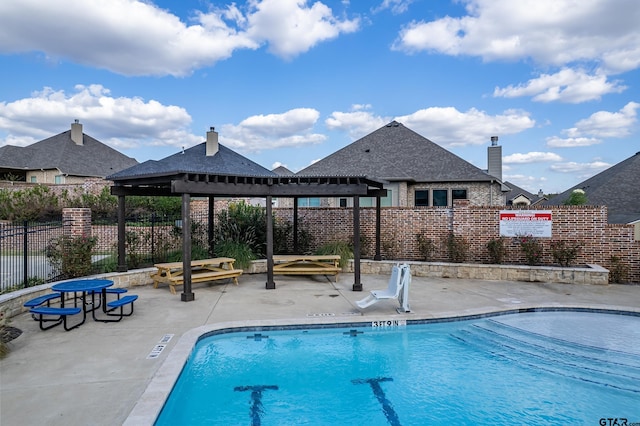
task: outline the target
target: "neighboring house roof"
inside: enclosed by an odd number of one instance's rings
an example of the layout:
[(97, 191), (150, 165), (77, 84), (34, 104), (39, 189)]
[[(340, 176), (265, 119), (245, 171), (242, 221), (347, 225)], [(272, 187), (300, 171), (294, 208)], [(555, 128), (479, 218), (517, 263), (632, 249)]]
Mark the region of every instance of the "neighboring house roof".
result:
[(535, 194), (521, 188), (511, 182), (505, 181), (504, 183), (510, 190), (505, 193), (507, 204), (510, 204), (519, 197), (522, 196), (528, 199), (531, 205), (540, 203), (546, 199), (541, 193)]
[(219, 143), (217, 154), (210, 156), (206, 156), (206, 142), (195, 146), (160, 160), (150, 160), (108, 176), (108, 179), (115, 180), (126, 178), (160, 176), (187, 173), (195, 173), (246, 176), (276, 176), (276, 174)]
[(608, 223), (625, 224), (640, 220), (640, 183), (640, 151), (634, 155), (613, 166), (557, 195), (542, 204), (547, 205), (563, 205), (574, 189), (581, 189), (585, 191), (589, 205), (606, 205), (608, 209)]
[(296, 175), (359, 175), (390, 181), (433, 182), (472, 181), (491, 181), (497, 179), (482, 170), (399, 123), (393, 121), (379, 129), (300, 171)]
[(283, 176), (290, 176), (296, 174), (284, 166), (280, 166), (272, 170), (272, 172), (278, 175)]
[(137, 164), (136, 160), (121, 153), (100, 142), (88, 135), (83, 134), (83, 144), (79, 145), (72, 141), (70, 130), (25, 147), (19, 147), (8, 145), (0, 148), (0, 168), (22, 170), (45, 170), (58, 169), (62, 174), (85, 177), (99, 177), (103, 178), (113, 173)]

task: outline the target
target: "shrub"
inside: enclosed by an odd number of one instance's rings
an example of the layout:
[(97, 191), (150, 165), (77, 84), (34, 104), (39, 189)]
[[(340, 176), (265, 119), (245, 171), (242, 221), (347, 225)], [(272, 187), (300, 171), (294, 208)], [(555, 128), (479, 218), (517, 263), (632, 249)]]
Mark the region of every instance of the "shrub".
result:
[(494, 264), (502, 264), (506, 255), (505, 238), (499, 237), (490, 240), (487, 244), (488, 253), (489, 253), (490, 262)]
[(445, 243), (447, 250), (448, 257), (450, 262), (457, 263), (463, 263), (467, 259), (469, 250), (469, 243), (464, 237), (455, 235), (452, 231), (445, 238)]
[(629, 272), (629, 266), (623, 263), (621, 258), (617, 256), (612, 256), (609, 260), (610, 264), (609, 271), (609, 282), (616, 283), (623, 283), (627, 281)]
[(524, 235), (515, 237), (520, 246), (521, 251), (524, 253), (526, 262), (529, 265), (536, 265), (540, 264), (542, 258), (543, 252), (543, 247), (539, 240), (534, 237), (530, 235)]
[(266, 213), (264, 208), (257, 206), (253, 206), (242, 201), (241, 202), (230, 204), (227, 210), (220, 211), (217, 216), (217, 226), (215, 231), (216, 239), (216, 244), (227, 241), (231, 241), (248, 245), (256, 256), (264, 256), (266, 252)]
[(435, 244), (433, 240), (421, 234), (416, 234), (418, 245), (418, 250), (421, 257), (424, 261), (428, 261), (432, 259), (434, 252), (436, 248)]
[(574, 263), (578, 256), (581, 247), (581, 243), (572, 243), (562, 240), (557, 241), (552, 241), (550, 245), (552, 254), (554, 261), (564, 267), (567, 267)]
[(346, 266), (349, 260), (353, 258), (353, 249), (351, 245), (346, 242), (337, 241), (335, 242), (328, 243), (320, 247), (316, 251), (316, 255), (340, 255), (339, 267), (343, 267)]
[(235, 259), (235, 266), (241, 269), (245, 269), (250, 266), (252, 261), (256, 259), (256, 255), (252, 252), (251, 247), (243, 243), (231, 241), (225, 241), (215, 245), (214, 249), (216, 257), (229, 257)]
[(46, 252), (49, 261), (54, 269), (66, 278), (72, 278), (81, 277), (89, 275), (93, 272), (92, 257), (91, 259), (92, 252), (96, 245), (98, 239), (86, 235), (76, 236), (63, 235), (52, 240), (48, 246)]

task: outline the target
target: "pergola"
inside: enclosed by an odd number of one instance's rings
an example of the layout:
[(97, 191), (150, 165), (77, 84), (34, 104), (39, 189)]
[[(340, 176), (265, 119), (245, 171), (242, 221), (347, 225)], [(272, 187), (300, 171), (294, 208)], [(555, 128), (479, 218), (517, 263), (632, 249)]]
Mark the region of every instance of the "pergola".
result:
[[(386, 191), (383, 187), (383, 182), (363, 176), (308, 176), (250, 175), (215, 173), (204, 171), (193, 172), (185, 171), (158, 172), (144, 163), (135, 167), (135, 174), (124, 171), (108, 177), (115, 182), (111, 189), (111, 194), (118, 197), (118, 271), (126, 271), (125, 234), (125, 196), (180, 196), (182, 200), (182, 229), (190, 229), (190, 205), (191, 197), (208, 197), (209, 221), (209, 243), (213, 242), (213, 218), (215, 197), (253, 197), (266, 199), (267, 243), (266, 251), (267, 263), (267, 276), (266, 289), (276, 289), (273, 277), (273, 222), (272, 197), (294, 198), (294, 249), (297, 248), (297, 230), (298, 214), (297, 197), (351, 197), (353, 201), (354, 280), (353, 291), (362, 291), (360, 271), (360, 197), (376, 197), (376, 252), (375, 259), (380, 259), (380, 198), (386, 196)], [(191, 286), (191, 232), (183, 232), (183, 257), (184, 283), (181, 301), (191, 301), (195, 298)]]

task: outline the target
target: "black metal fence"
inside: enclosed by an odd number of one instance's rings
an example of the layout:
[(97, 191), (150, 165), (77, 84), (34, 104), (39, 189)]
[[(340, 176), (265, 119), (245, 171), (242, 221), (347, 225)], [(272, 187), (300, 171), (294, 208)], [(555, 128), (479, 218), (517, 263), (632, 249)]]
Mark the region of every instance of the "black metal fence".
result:
[[(52, 243), (71, 228), (70, 222), (65, 223), (62, 218), (45, 222), (0, 222), (0, 294), (66, 278), (47, 255)], [(127, 218), (125, 228), (125, 241), (128, 269), (134, 269), (146, 267), (161, 262), (182, 260), (182, 222), (180, 216), (150, 214), (136, 216)], [(91, 236), (96, 239), (96, 244), (92, 252), (92, 273), (115, 272), (118, 266), (117, 251), (117, 223), (112, 220), (94, 220), (91, 226)], [(191, 218), (191, 232), (193, 249), (206, 252), (208, 246), (208, 218), (206, 213), (194, 212)]]
[(46, 257), (47, 248), (51, 241), (63, 234), (63, 227), (62, 218), (45, 222), (30, 222), (24, 221), (0, 223), (0, 294), (16, 289), (44, 283), (52, 275), (56, 274)]

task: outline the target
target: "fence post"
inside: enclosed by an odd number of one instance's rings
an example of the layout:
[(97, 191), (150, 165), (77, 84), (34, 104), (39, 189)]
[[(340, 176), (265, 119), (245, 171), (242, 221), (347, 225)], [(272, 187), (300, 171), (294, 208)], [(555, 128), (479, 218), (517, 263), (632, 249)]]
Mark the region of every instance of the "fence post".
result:
[(23, 288), (26, 288), (28, 283), (28, 222), (26, 219), (23, 223)]

